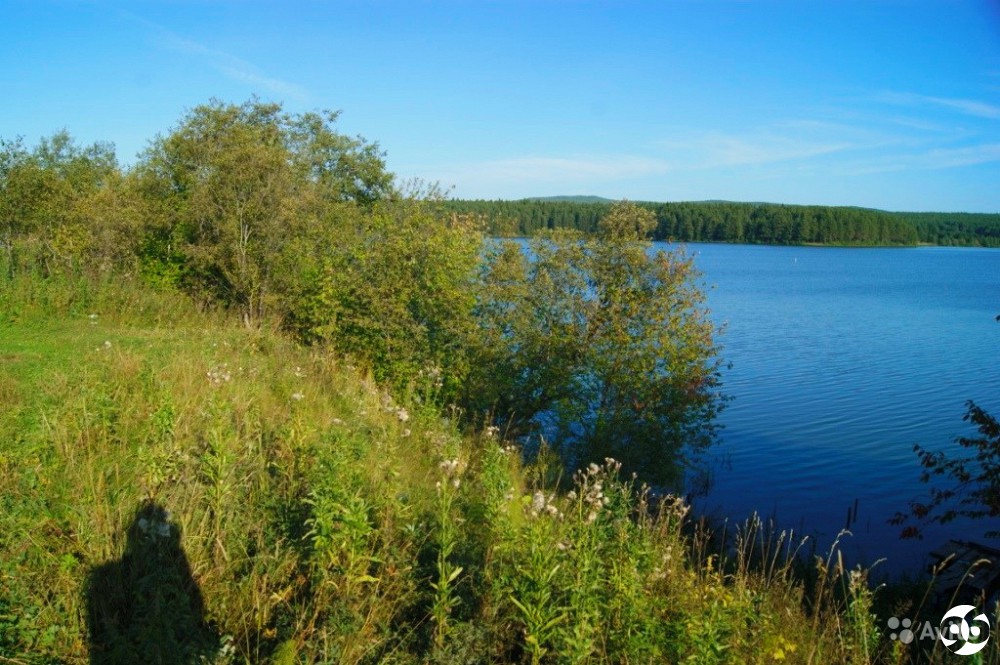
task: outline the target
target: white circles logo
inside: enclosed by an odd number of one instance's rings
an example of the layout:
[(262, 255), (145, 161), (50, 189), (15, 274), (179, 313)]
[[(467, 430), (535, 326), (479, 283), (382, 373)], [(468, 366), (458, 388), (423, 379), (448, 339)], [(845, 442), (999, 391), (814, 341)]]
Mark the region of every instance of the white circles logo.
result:
[(940, 639), (949, 650), (959, 655), (973, 655), (985, 648), (990, 636), (990, 626), (988, 618), (985, 613), (980, 613), (972, 618), (971, 624), (965, 619), (969, 614), (977, 612), (976, 607), (969, 605), (959, 605), (950, 609), (943, 617), (940, 624)]
[(894, 631), (902, 627), (902, 629), (899, 633), (893, 632), (889, 635), (891, 640), (898, 640), (904, 644), (908, 644), (914, 640), (915, 634), (911, 627), (914, 623), (908, 617), (901, 620), (894, 616), (889, 618), (887, 624), (890, 629)]

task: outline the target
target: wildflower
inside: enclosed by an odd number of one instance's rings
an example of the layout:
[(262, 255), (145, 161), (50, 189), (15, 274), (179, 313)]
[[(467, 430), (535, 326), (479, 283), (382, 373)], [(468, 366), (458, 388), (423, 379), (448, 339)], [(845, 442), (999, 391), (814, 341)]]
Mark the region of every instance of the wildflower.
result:
[(411, 431), (409, 428), (405, 428), (402, 433), (402, 437), (405, 438), (411, 436)]
[(304, 397), (303, 393), (299, 392), (296, 392), (291, 395), (292, 400), (298, 401), (302, 400)]
[(306, 374), (302, 371), (300, 367), (296, 367), (294, 373), (295, 377), (302, 378), (306, 376)]
[(431, 379), (433, 388), (438, 389), (443, 387), (442, 369), (437, 366), (427, 366), (419, 372), (419, 376), (423, 377), (425, 376)]
[(344, 425), (345, 423), (342, 419), (338, 418), (333, 418), (331, 422), (335, 425)]
[(533, 494), (531, 505), (531, 510), (536, 513), (541, 511), (545, 506), (546, 502), (544, 494), (540, 491), (538, 491)]
[(853, 591), (863, 588), (865, 580), (865, 573), (859, 568), (854, 569), (849, 572), (849, 588)]
[(409, 420), (410, 416), (408, 412), (405, 408), (400, 407), (396, 411), (396, 415), (400, 422), (406, 422)]
[(488, 438), (494, 438), (498, 435), (500, 430), (497, 426), (492, 425), (485, 428), (485, 433)]
[(439, 464), (439, 468), (443, 471), (446, 477), (450, 477), (456, 474), (458, 469), (459, 463), (459, 459), (452, 459), (448, 460), (446, 459)]
[(223, 383), (231, 381), (231, 375), (228, 369), (228, 365), (225, 363), (209, 370), (206, 375), (210, 382), (215, 385), (219, 385)]
[(110, 341), (106, 340), (104, 341), (103, 347), (106, 349), (110, 349), (112, 345)]

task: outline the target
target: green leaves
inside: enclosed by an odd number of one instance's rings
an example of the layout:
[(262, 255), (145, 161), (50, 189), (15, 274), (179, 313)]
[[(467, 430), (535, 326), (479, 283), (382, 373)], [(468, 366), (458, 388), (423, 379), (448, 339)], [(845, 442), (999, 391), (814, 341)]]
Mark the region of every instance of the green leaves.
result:
[(627, 202), (616, 205), (600, 223), (598, 238), (586, 238), (565, 231), (530, 241), (526, 247), (511, 241), (499, 243), (488, 256), (481, 275), (481, 293), (477, 309), (479, 332), (478, 360), (468, 392), (476, 409), (493, 412), (500, 425), (519, 436), (541, 434), (560, 444), (565, 461), (574, 464), (610, 456), (623, 461), (627, 469), (661, 484), (676, 480), (683, 465), (682, 453), (700, 450), (714, 439), (713, 419), (721, 405), (713, 327), (701, 305), (703, 300), (691, 260), (679, 252), (656, 252), (643, 239), (655, 223), (652, 213)]
[(345, 203), (367, 206), (392, 196), (392, 175), (386, 171), (382, 155), (374, 145), (338, 134), (333, 128), (337, 113), (285, 114), (279, 104), (268, 104), (253, 99), (239, 106), (215, 101), (192, 110), (169, 135), (156, 140), (136, 168), (138, 188), (146, 204), (151, 235), (159, 239), (164, 262), (170, 263), (170, 239), (178, 239), (186, 268), (184, 285), (200, 298), (238, 309), (247, 323), (256, 322), (269, 313), (288, 314), (284, 300), (296, 286), (297, 261), (309, 266), (338, 230), (329, 226), (332, 206)]
[(932, 451), (920, 445), (913, 446), (922, 468), (921, 479), (924, 484), (943, 477), (948, 479), (948, 487), (933, 487), (929, 489), (930, 498), (924, 503), (913, 501), (907, 512), (898, 512), (889, 520), (890, 524), (901, 525), (912, 519), (916, 523), (902, 528), (901, 538), (922, 538), (922, 528), (931, 523), (947, 523), (959, 517), (980, 520), (986, 538), (1000, 538), (1000, 531), (990, 522), (1000, 516), (1000, 421), (970, 400), (964, 420), (976, 426), (979, 437), (960, 437), (955, 441), (965, 454), (961, 456), (956, 448), (949, 451)]
[[(403, 391), (414, 386), (423, 389), (423, 397), (436, 400), (454, 396), (468, 369), (468, 342), (473, 332), (474, 274), (482, 238), (474, 227), (460, 219), (444, 221), (434, 215), (428, 204), (415, 201), (383, 203), (364, 214), (346, 212), (330, 224), (339, 230), (336, 243), (329, 243), (316, 271), (307, 277), (292, 310), (292, 326), (306, 341), (328, 343), (344, 355), (353, 356), (369, 365), (378, 379)], [(417, 381), (427, 385), (412, 386)]]

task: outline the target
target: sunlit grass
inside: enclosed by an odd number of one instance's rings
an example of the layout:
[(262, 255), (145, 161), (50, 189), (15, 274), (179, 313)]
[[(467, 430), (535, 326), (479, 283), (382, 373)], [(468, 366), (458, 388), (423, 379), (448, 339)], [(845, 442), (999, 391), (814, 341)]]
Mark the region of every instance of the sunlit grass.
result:
[[(204, 627), (218, 640), (208, 658), (220, 662), (437, 662), (824, 663), (905, 662), (879, 632), (863, 571), (845, 571), (835, 552), (798, 564), (802, 541), (752, 520), (725, 546), (691, 531), (684, 502), (652, 496), (620, 474), (615, 460), (597, 460), (576, 474), (568, 491), (558, 491), (544, 459), (525, 467), (518, 449), (495, 431), (461, 433), (452, 420), (415, 396), (391, 396), (351, 363), (322, 350), (303, 348), (272, 329), (246, 329), (168, 294), (91, 290), (87, 297), (51, 295), (39, 306), (37, 290), (7, 283), (6, 302), (19, 312), (0, 323), (0, 654), (6, 662), (106, 662), (95, 650), (129, 646), (96, 644), (91, 635), (94, 573), (124, 562), (138, 511), (151, 502), (165, 510), (202, 598)], [(140, 618), (126, 640), (166, 648), (170, 645)], [(153, 576), (147, 595), (173, 582)], [(157, 623), (181, 617), (163, 609)]]

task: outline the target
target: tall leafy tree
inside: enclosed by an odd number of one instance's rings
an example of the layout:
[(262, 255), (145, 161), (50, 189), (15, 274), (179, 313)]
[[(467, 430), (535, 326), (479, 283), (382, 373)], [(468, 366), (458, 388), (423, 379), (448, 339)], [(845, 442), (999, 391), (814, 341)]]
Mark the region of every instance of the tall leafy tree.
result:
[(328, 344), (342, 353), (365, 361), (379, 380), (405, 390), (421, 375), (437, 398), (451, 401), (468, 370), (468, 350), (473, 331), (474, 280), (481, 249), (481, 236), (477, 227), (465, 217), (437, 215), (434, 202), (410, 196), (379, 203), (370, 209), (339, 207), (332, 228), (338, 229), (335, 241), (324, 243), (322, 255), (303, 276), (301, 288), (292, 305), (292, 325), (304, 341)]
[(253, 99), (238, 106), (215, 101), (195, 108), (168, 134), (156, 139), (140, 160), (136, 174), (149, 209), (151, 246), (148, 260), (170, 263), (180, 252), (186, 286), (203, 297), (237, 308), (248, 324), (260, 319), (275, 303), (283, 276), (279, 270), (289, 253), (303, 248), (297, 241), (313, 232), (329, 203), (341, 201), (365, 206), (392, 195), (392, 178), (376, 145), (335, 132), (336, 113), (286, 114), (281, 106)]
[(557, 442), (569, 464), (611, 455), (655, 483), (677, 482), (687, 458), (714, 441), (714, 417), (722, 405), (714, 329), (705, 312), (692, 261), (680, 252), (653, 252), (646, 238), (657, 222), (651, 211), (626, 202), (615, 205), (600, 221), (596, 238), (560, 232), (530, 241), (525, 248), (511, 241), (498, 244), (489, 256), (482, 273), (483, 290), (478, 304), (479, 360), (469, 398), (479, 411), (492, 413), (498, 424), (521, 436), (542, 434)]
[[(99, 241), (117, 233), (113, 222), (119, 222), (108, 193), (119, 188), (121, 176), (112, 144), (100, 142), (80, 147), (66, 131), (62, 130), (42, 140), (30, 151), (21, 140), (0, 141), (0, 244), (7, 252), (9, 261), (12, 257), (15, 240), (30, 238), (40, 246), (37, 255), (47, 272), (70, 268), (87, 267), (92, 249), (107, 250), (109, 245)], [(95, 203), (101, 199), (105, 205), (99, 214), (95, 214)]]

